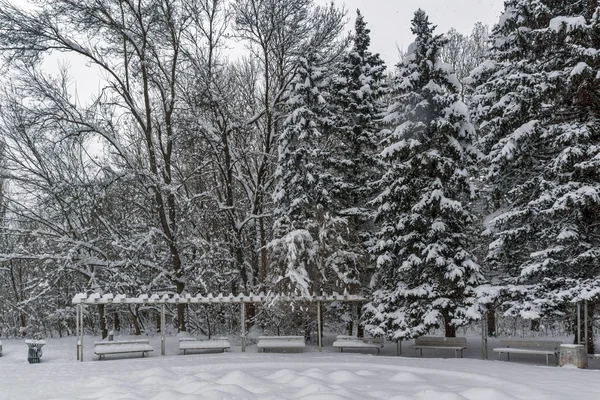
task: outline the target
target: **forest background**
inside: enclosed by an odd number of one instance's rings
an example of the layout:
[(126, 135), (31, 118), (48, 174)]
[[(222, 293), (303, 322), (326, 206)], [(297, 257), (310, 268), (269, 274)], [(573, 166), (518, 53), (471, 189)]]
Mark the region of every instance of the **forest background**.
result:
[[(138, 294), (297, 293), (357, 292), (373, 299), (358, 310), (334, 303), (327, 312), (349, 330), (356, 319), (372, 334), (406, 340), (440, 327), (448, 335), (486, 313), (495, 332), (495, 315), (530, 319), (535, 330), (544, 318), (570, 320), (575, 302), (590, 299), (589, 313), (593, 320), (600, 267), (600, 151), (598, 122), (600, 74), (600, 17), (597, 1), (509, 0), (493, 32), (479, 23), (468, 36), (453, 30), (440, 36), (420, 9), (409, 23), (416, 42), (401, 52), (399, 64), (387, 67), (370, 49), (370, 32), (361, 14), (348, 13), (334, 4), (318, 5), (310, 0), (257, 0), (39, 1), (26, 10), (0, 0), (0, 47), (3, 71), (0, 115), (2, 182), (0, 261), (0, 328), (4, 336), (74, 333), (75, 319), (71, 300), (77, 292)], [(299, 305), (248, 308), (248, 320), (253, 325), (311, 332), (314, 318)], [(88, 328), (106, 336), (109, 329), (129, 325), (138, 333), (152, 330), (152, 310), (137, 306), (109, 313), (101, 306), (86, 316)], [(74, 53), (100, 74), (99, 90), (91, 100), (79, 98), (66, 65), (54, 74), (43, 66), (56, 53)], [(221, 309), (192, 310), (182, 305), (170, 311), (174, 329), (207, 333), (236, 319), (235, 313)], [(244, 45), (248, 55), (230, 61), (226, 52), (231, 41)], [(348, 17), (356, 22), (348, 36)]]

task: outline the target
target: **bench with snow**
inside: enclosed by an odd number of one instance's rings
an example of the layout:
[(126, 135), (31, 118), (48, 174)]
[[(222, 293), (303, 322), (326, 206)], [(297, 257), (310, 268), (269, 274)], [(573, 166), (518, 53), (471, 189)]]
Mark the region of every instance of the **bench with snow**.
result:
[(227, 337), (221, 337), (209, 339), (198, 339), (191, 337), (187, 338), (179, 338), (179, 350), (183, 350), (183, 354), (185, 355), (186, 351), (193, 350), (219, 350), (223, 352), (231, 347)]
[(263, 352), (267, 349), (297, 349), (299, 353), (305, 346), (305, 338), (302, 336), (260, 336), (258, 339), (257, 346), (258, 350)]
[(134, 353), (141, 352), (143, 357), (149, 352), (154, 350), (149, 344), (149, 340), (145, 339), (140, 339), (136, 340), (112, 341), (96, 341), (94, 344), (94, 353), (99, 356), (99, 360), (106, 356), (104, 355), (111, 354)]
[(379, 355), (380, 350), (384, 345), (383, 338), (379, 337), (378, 338), (368, 337), (359, 337), (343, 335), (338, 335), (332, 346), (335, 348), (339, 348), (342, 353), (344, 348), (365, 349), (376, 349)]
[(422, 356), (422, 349), (449, 349), (455, 351), (455, 356), (457, 359), (460, 352), (460, 358), (464, 357), (462, 351), (467, 348), (467, 341), (466, 337), (445, 337), (423, 336), (415, 339), (415, 343), (411, 346), (415, 351), (415, 355), (417, 350), (421, 351), (420, 352), (420, 356)]
[(546, 364), (549, 365), (549, 356), (552, 355), (555, 357), (557, 365), (559, 358), (561, 341), (534, 340), (532, 339), (513, 339), (509, 340), (500, 340), (500, 347), (492, 349), (497, 352), (500, 358), (502, 353), (507, 353), (507, 361), (510, 361), (510, 353), (519, 354), (523, 354), (546, 355)]

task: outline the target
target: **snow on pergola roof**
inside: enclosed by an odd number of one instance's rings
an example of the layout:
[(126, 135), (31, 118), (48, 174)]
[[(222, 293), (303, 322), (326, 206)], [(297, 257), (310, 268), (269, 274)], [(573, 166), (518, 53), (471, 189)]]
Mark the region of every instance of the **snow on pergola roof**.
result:
[(219, 294), (216, 296), (209, 294), (205, 296), (200, 295), (192, 296), (188, 294), (183, 296), (165, 294), (161, 296), (157, 294), (148, 295), (144, 294), (137, 297), (128, 297), (123, 294), (114, 295), (111, 293), (106, 294), (94, 293), (88, 295), (85, 293), (77, 293), (72, 300), (72, 304), (137, 304), (198, 304), (221, 303), (252, 303), (278, 301), (367, 301), (366, 297), (360, 295), (340, 294), (333, 292), (332, 294), (326, 295), (315, 295), (305, 296), (274, 294), (251, 294), (247, 295), (241, 294), (234, 296), (233, 294), (225, 295)]

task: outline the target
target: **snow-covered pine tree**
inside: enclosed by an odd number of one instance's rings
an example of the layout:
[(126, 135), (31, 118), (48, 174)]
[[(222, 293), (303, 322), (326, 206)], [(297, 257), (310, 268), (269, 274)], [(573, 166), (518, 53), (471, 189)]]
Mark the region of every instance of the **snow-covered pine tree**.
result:
[(334, 184), (331, 195), (339, 214), (347, 219), (351, 251), (355, 254), (361, 281), (365, 284), (369, 281), (369, 262), (365, 244), (369, 240), (373, 225), (373, 209), (367, 204), (374, 195), (373, 182), (380, 177), (381, 163), (378, 157), (378, 144), (380, 140), (380, 120), (385, 109), (383, 97), (386, 92), (385, 83), (385, 66), (379, 55), (370, 52), (370, 31), (358, 9), (352, 46), (340, 64), (336, 75), (332, 80), (332, 105), (335, 115), (335, 126), (332, 133), (335, 138), (335, 150), (330, 152), (328, 163), (334, 177)]
[(353, 264), (354, 255), (347, 249), (348, 243), (343, 236), (347, 228), (347, 221), (332, 211), (333, 202), (331, 195), (333, 177), (326, 165), (326, 160), (334, 149), (330, 149), (333, 118), (328, 102), (329, 96), (328, 87), (330, 79), (325, 68), (319, 65), (316, 53), (311, 53), (301, 60), (288, 95), (287, 105), (289, 114), (283, 124), (283, 131), (279, 139), (279, 157), (275, 174), (276, 186), (273, 198), (275, 204), (273, 234), (274, 240), (268, 245), (272, 251), (270, 275), (274, 290), (305, 295), (323, 289), (326, 281), (343, 289), (349, 278), (348, 268)]
[(482, 133), (482, 146), (489, 164), (488, 181), (495, 193), (496, 211), (486, 232), (491, 238), (488, 257), (489, 264), (500, 271), (511, 298), (503, 304), (509, 314), (536, 319), (562, 307), (577, 294), (579, 285), (600, 284), (600, 43), (600, 13), (597, 0), (576, 2), (552, 0), (509, 0), (498, 25), (493, 30), (490, 57), (471, 73), (477, 87), (474, 99), (476, 118)]
[(381, 226), (377, 234), (378, 243), (370, 249), (377, 258), (377, 270), (372, 285), (374, 289), (372, 302), (366, 306), (367, 328), (374, 334), (380, 334), (392, 339), (406, 339), (425, 334), (431, 328), (445, 326), (447, 336), (453, 335), (455, 326), (479, 315), (469, 311), (474, 287), (483, 281), (479, 266), (469, 247), (468, 227), (475, 219), (469, 209), (469, 201), (472, 195), (470, 176), (477, 155), (473, 145), (475, 131), (469, 119), (467, 106), (460, 100), (458, 82), (449, 65), (441, 62), (439, 57), (445, 38), (434, 34), (434, 28), (422, 10), (418, 10), (412, 22), (412, 31), (417, 38), (401, 62), (393, 91), (393, 101), (384, 120), (391, 128), (384, 131), (386, 147), (381, 154), (388, 167), (380, 182), (381, 192), (374, 201), (378, 204), (377, 219)]

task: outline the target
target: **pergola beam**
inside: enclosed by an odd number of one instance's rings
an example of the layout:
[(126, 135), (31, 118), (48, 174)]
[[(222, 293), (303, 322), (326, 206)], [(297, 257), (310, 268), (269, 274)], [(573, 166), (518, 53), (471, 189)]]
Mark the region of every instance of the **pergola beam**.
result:
[(215, 296), (211, 295), (203, 296), (190, 296), (166, 295), (160, 296), (155, 294), (150, 296), (146, 295), (141, 295), (137, 297), (129, 297), (122, 295), (105, 294), (93, 293), (88, 296), (84, 293), (79, 293), (72, 300), (72, 304), (177, 304), (203, 304), (226, 303), (252, 303), (273, 302), (282, 301), (286, 302), (297, 301), (317, 302), (328, 301), (366, 301), (368, 299), (360, 295), (340, 294), (300, 296), (292, 295), (269, 294), (231, 295), (225, 296), (221, 294)]
[(76, 306), (78, 314), (77, 318), (80, 337), (78, 347), (78, 359), (83, 362), (83, 313), (84, 305), (105, 304), (113, 304), (117, 305), (132, 304), (161, 305), (160, 315), (161, 329), (161, 355), (165, 356), (165, 305), (170, 304), (207, 304), (222, 303), (240, 304), (241, 314), (241, 350), (245, 353), (246, 344), (245, 307), (246, 303), (258, 303), (282, 301), (287, 302), (297, 301), (316, 302), (317, 306), (318, 344), (320, 352), (322, 348), (321, 301), (367, 301), (366, 297), (358, 295), (341, 294), (335, 293), (328, 295), (317, 295), (303, 296), (272, 294), (255, 294), (235, 296), (231, 294), (227, 296), (220, 295), (195, 296), (187, 295), (182, 297), (177, 295), (164, 295), (160, 296), (156, 294), (149, 296), (145, 294), (135, 297), (128, 297), (121, 294), (117, 295), (93, 293), (89, 295), (82, 293), (76, 294), (71, 303)]

